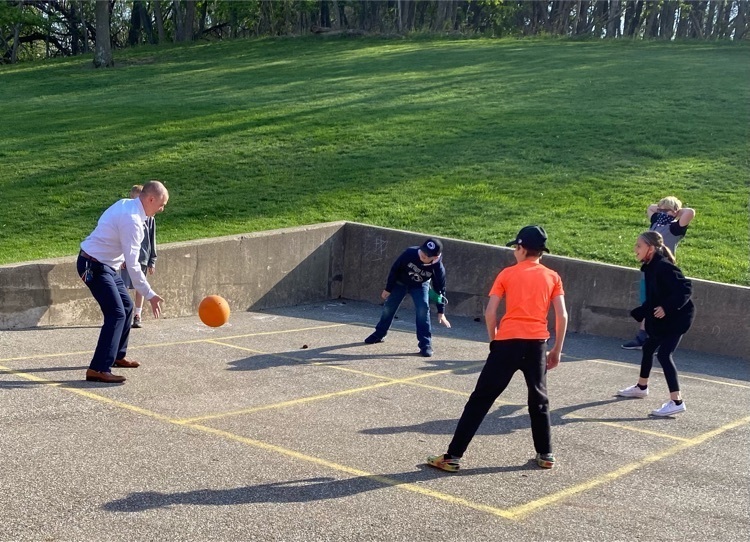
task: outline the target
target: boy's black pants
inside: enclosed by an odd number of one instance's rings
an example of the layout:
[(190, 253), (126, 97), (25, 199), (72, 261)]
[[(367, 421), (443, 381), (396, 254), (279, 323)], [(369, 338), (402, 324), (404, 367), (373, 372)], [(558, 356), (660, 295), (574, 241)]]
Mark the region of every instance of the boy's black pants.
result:
[(527, 339), (510, 339), (490, 342), (490, 353), (473, 392), (466, 405), (448, 449), (448, 453), (457, 457), (462, 457), (466, 449), (495, 400), (506, 388), (516, 371), (522, 371), (528, 387), (528, 405), (533, 439), (536, 453), (551, 453), (551, 440), (549, 406), (546, 385), (546, 369), (545, 340)]

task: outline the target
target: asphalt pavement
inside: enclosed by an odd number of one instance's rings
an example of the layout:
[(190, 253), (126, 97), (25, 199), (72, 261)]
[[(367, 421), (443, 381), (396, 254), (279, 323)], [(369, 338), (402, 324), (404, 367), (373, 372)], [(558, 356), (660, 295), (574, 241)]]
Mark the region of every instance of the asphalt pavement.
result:
[(488, 351), (484, 323), (456, 316), (452, 329), (439, 328), (433, 319), (435, 357), (419, 357), (412, 312), (403, 309), (384, 343), (364, 345), (380, 313), (378, 305), (333, 301), (295, 307), (232, 314), (229, 324), (212, 330), (195, 318), (144, 319), (144, 328), (132, 330), (129, 357), (143, 362), (141, 368), (114, 370), (128, 378), (123, 386), (84, 382), (84, 377), (100, 328), (85, 326), (0, 332), (0, 541), (254, 540), (271, 541), (484, 541), (747, 540), (749, 531), (750, 365), (747, 361), (682, 350), (675, 353), (688, 412), (669, 418), (652, 418), (648, 414), (669, 398), (666, 383), (656, 364), (648, 399), (615, 398), (616, 390), (635, 383), (641, 352), (621, 350), (619, 340), (568, 334), (562, 364), (548, 375), (553, 441), (558, 463), (551, 471), (536, 467), (526, 404), (526, 386), (520, 373), (492, 408), (463, 459), (461, 472), (452, 475), (423, 465), (427, 455), (444, 452)]

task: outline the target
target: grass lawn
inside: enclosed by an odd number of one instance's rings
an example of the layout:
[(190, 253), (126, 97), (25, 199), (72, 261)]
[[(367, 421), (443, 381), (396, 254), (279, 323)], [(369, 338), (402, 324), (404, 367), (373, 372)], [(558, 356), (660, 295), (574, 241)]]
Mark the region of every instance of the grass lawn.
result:
[(548, 230), (552, 253), (636, 267), (631, 248), (638, 233), (646, 229), (645, 207), (668, 194), (678, 196), (698, 214), (678, 252), (678, 262), (688, 276), (750, 286), (749, 138), (750, 49), (747, 45), (516, 40), (299, 38), (198, 44), (185, 47), (144, 47), (116, 54), (116, 69), (92, 70), (89, 56), (0, 67), (0, 264), (76, 253), (79, 242), (92, 230), (101, 212), (133, 185), (155, 177), (166, 183), (172, 196), (166, 211), (158, 217), (160, 243), (343, 219), (490, 243), (505, 243), (523, 224), (540, 223)]

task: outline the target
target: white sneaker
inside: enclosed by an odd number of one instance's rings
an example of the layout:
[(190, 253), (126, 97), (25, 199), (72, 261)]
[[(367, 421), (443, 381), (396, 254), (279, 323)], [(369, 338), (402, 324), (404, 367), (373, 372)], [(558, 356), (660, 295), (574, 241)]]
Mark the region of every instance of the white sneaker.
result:
[(659, 409), (653, 410), (651, 413), (652, 416), (669, 416), (686, 411), (686, 406), (684, 401), (679, 405), (675, 404), (674, 400), (670, 400), (662, 405)]
[(617, 396), (623, 397), (636, 398), (644, 398), (648, 396), (649, 392), (649, 388), (643, 389), (640, 388), (636, 385), (634, 385), (629, 387), (622, 389), (617, 392)]

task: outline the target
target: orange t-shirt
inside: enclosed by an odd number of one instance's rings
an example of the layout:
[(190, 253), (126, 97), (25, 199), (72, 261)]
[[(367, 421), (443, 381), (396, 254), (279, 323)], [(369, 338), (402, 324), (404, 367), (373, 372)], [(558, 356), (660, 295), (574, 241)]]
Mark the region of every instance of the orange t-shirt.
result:
[(546, 339), (550, 337), (547, 325), (547, 316), (552, 299), (560, 295), (564, 295), (562, 280), (556, 272), (537, 262), (527, 260), (504, 269), (498, 275), (489, 294), (491, 296), (506, 297), (506, 310), (495, 336), (495, 340), (516, 339)]

